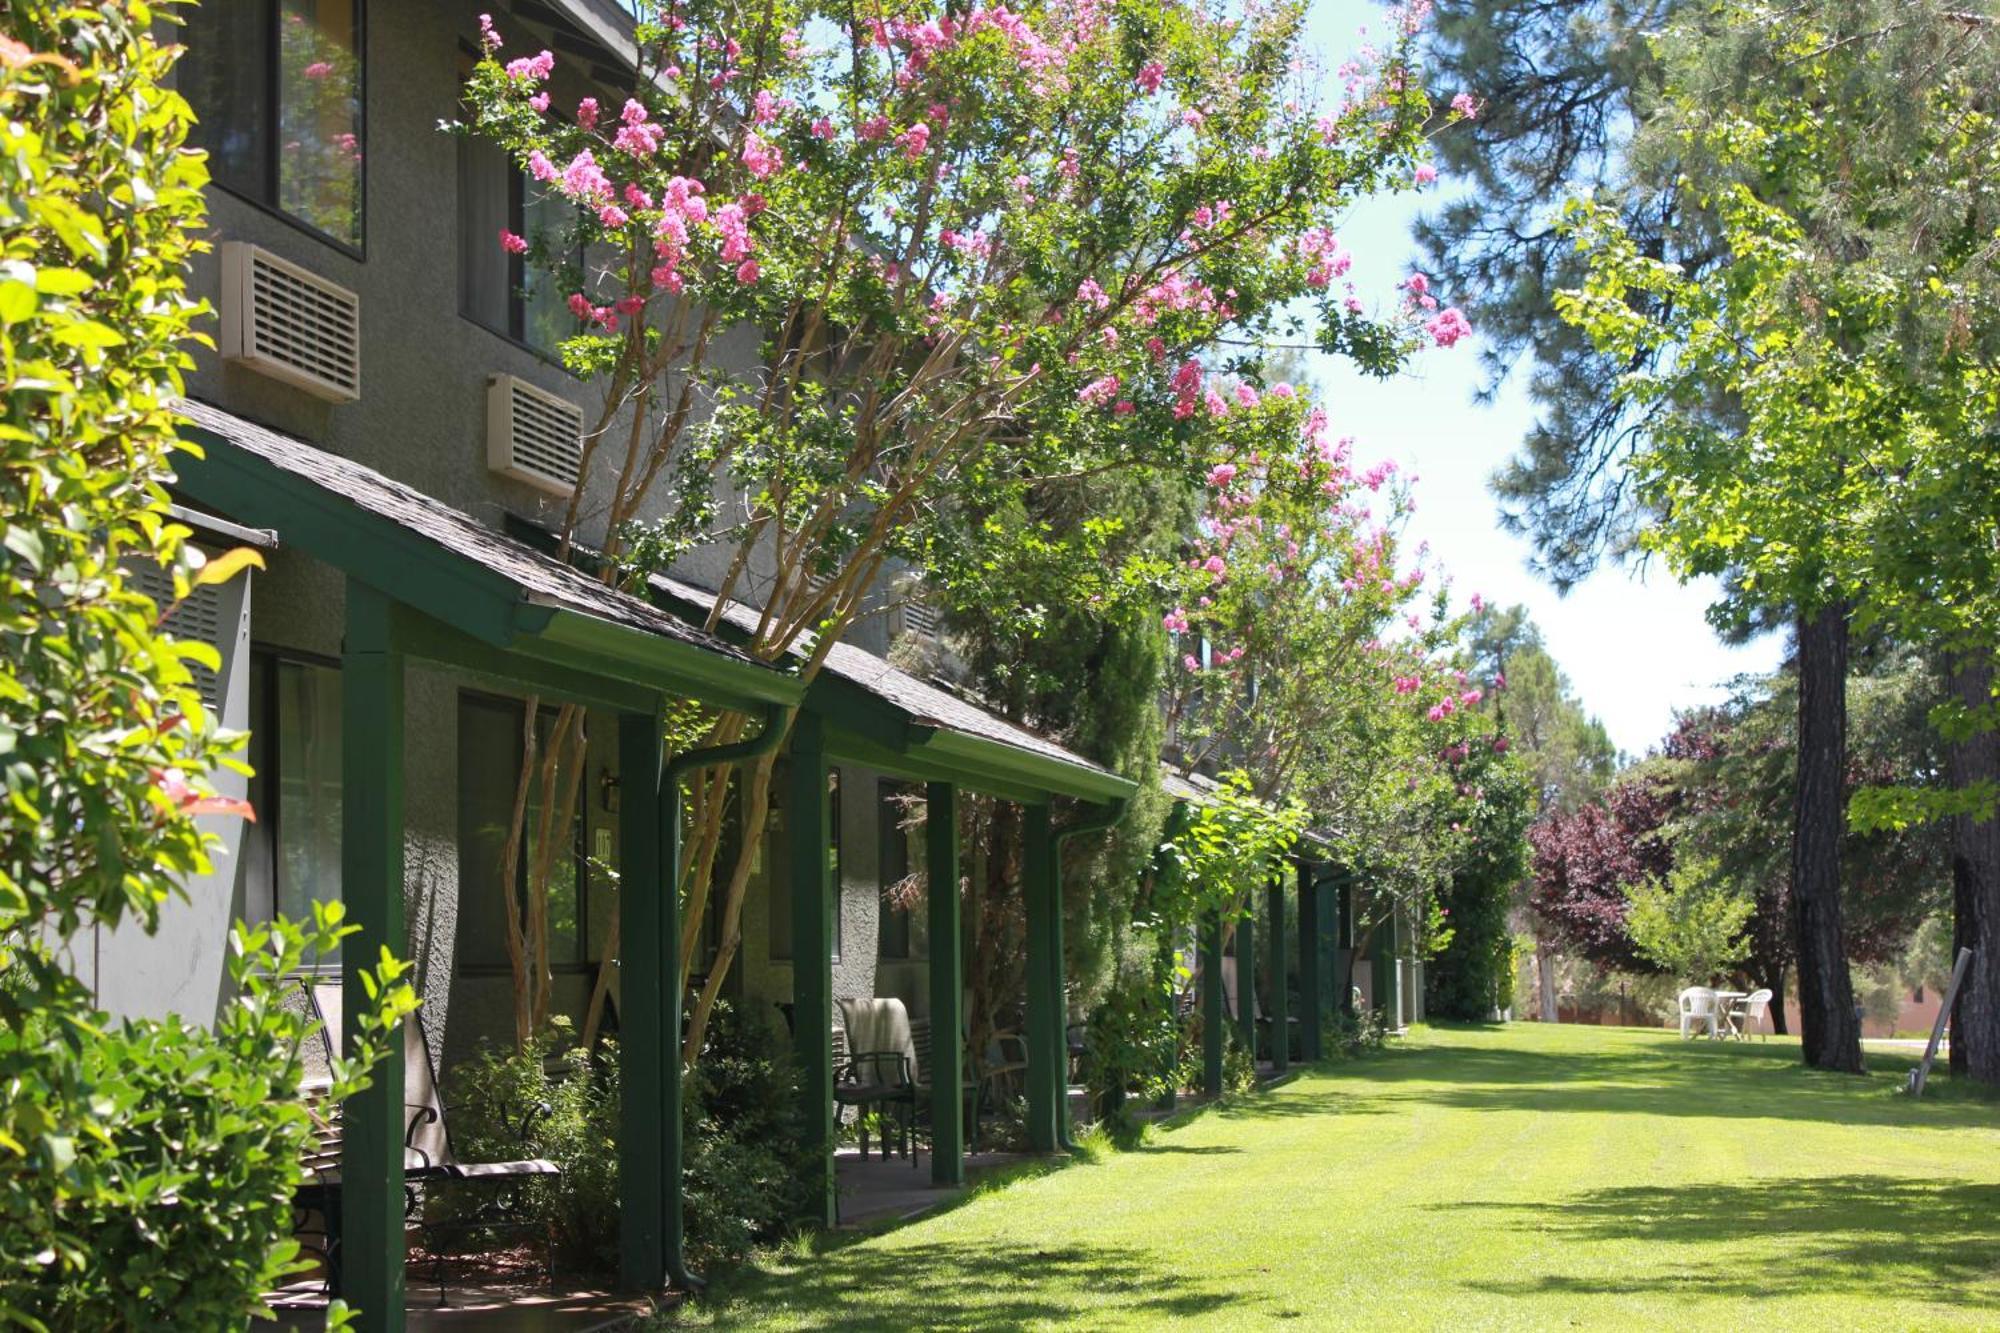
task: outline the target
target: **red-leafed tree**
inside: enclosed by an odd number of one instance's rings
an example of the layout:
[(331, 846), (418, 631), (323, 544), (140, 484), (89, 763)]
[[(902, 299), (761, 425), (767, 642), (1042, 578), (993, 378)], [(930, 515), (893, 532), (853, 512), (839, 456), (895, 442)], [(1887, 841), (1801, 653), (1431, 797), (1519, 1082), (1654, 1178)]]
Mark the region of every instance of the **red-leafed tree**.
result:
[(1555, 813), (1530, 829), (1533, 882), (1531, 905), (1556, 941), (1601, 969), (1640, 972), (1655, 970), (1635, 950), (1625, 928), (1625, 887), (1670, 870), (1673, 856), (1663, 830), (1675, 803), (1674, 793), (1651, 774), (1639, 773), (1613, 785), (1602, 798), (1567, 814)]

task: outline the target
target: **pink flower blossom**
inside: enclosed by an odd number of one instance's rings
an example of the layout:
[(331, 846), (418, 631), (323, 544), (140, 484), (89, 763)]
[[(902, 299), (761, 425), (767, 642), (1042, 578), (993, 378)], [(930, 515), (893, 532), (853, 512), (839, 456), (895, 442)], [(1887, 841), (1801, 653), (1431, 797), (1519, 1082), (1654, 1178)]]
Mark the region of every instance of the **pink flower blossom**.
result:
[(1211, 416), (1219, 418), (1227, 415), (1230, 409), (1228, 402), (1219, 391), (1213, 388), (1208, 388), (1203, 397), (1203, 405)]
[(1492, 687), (1496, 690), (1504, 690), (1506, 687), (1506, 679), (1504, 671), (1496, 673), (1492, 680)]
[(1253, 386), (1246, 382), (1237, 384), (1235, 395), (1239, 404), (1246, 408), (1255, 408), (1259, 403), (1259, 397)]
[(1505, 754), (1511, 746), (1508, 739), (1503, 736), (1495, 736), (1492, 742), (1492, 749), (1495, 754)]
[(1183, 656), (1182, 662), (1184, 669), (1190, 673), (1197, 673), (1200, 669), (1200, 664), (1197, 658), (1191, 654)]
[(524, 254), (528, 249), (528, 242), (522, 237), (505, 229), (501, 229), (499, 233), (499, 241), (504, 251), (510, 254)]
[(1413, 178), (1416, 185), (1425, 186), (1432, 184), (1437, 179), (1437, 172), (1435, 167), (1427, 162), (1416, 167)]
[(546, 113), (550, 105), (550, 94), (544, 91), (531, 96), (528, 100), (530, 107), (539, 114)]
[(1214, 466), (1207, 475), (1207, 482), (1211, 487), (1219, 489), (1228, 487), (1239, 470), (1235, 464), (1224, 462)]
[(1438, 314), (1426, 323), (1425, 330), (1440, 348), (1448, 348), (1473, 332), (1469, 322), (1457, 307), (1450, 307)]
[(760, 274), (760, 269), (757, 261), (751, 259), (745, 261), (736, 269), (735, 276), (738, 282), (746, 285), (756, 282)]
[(1086, 279), (1078, 286), (1077, 299), (1099, 310), (1107, 309), (1110, 304), (1110, 298), (1094, 279)]
[(531, 176), (538, 181), (545, 182), (554, 181), (559, 174), (553, 164), (541, 150), (537, 149), (531, 151), (528, 157), (528, 165)]
[(304, 77), (315, 80), (324, 79), (333, 74), (334, 68), (331, 63), (324, 61), (317, 61), (306, 66), (301, 72)]
[(896, 137), (895, 141), (904, 151), (906, 157), (913, 161), (921, 158), (927, 148), (931, 132), (929, 126), (923, 122), (918, 122)]
[(595, 97), (584, 97), (578, 104), (576, 118), (578, 126), (586, 130), (595, 128), (600, 114), (600, 105)]
[(1190, 624), (1184, 609), (1176, 608), (1163, 617), (1162, 623), (1164, 629), (1171, 633), (1186, 633)]
[(754, 178), (761, 180), (766, 179), (779, 170), (782, 164), (782, 155), (779, 149), (769, 144), (753, 131), (746, 135), (741, 159)]
[(1480, 593), (1476, 592), (1470, 596), (1470, 605), (1471, 609), (1474, 613), (1478, 613), (1484, 610), (1486, 603), (1484, 598)]
[(1211, 555), (1202, 563), (1201, 568), (1215, 577), (1218, 582), (1226, 573), (1227, 568), (1226, 561), (1219, 555)]
[(1268, 392), (1271, 397), (1288, 400), (1296, 396), (1296, 392), (1293, 386), (1287, 382), (1280, 382), (1271, 386)]
[(890, 127), (887, 117), (878, 115), (863, 122), (858, 126), (856, 132), (859, 139), (866, 141), (880, 140), (887, 137)]
[(1082, 405), (1091, 407), (1100, 406), (1110, 401), (1115, 397), (1120, 386), (1119, 377), (1114, 374), (1104, 376), (1086, 385), (1078, 391), (1077, 398)]
[(498, 49), (503, 45), (502, 39), (495, 28), (490, 14), (482, 13), (478, 17), (482, 48), (489, 53)]
[(1165, 66), (1160, 61), (1153, 61), (1143, 65), (1135, 77), (1135, 82), (1141, 91), (1149, 95), (1155, 93), (1161, 85), (1166, 72)]
[(811, 135), (816, 139), (827, 141), (834, 138), (836, 131), (833, 123), (828, 117), (820, 116), (813, 121), (810, 128)]
[(1396, 677), (1394, 684), (1395, 693), (1402, 695), (1413, 693), (1421, 688), (1421, 678), (1416, 676)]
[(628, 295), (619, 299), (614, 303), (614, 307), (620, 314), (629, 316), (639, 314), (644, 308), (646, 299), (637, 295)]
[(1459, 696), (1459, 702), (1462, 706), (1469, 707), (1475, 706), (1481, 702), (1484, 696), (1483, 691), (1477, 688), (1465, 692)]
[(516, 59), (507, 63), (505, 71), (509, 78), (539, 81), (547, 78), (552, 73), (555, 63), (553, 55), (546, 49), (532, 57)]
[(1421, 296), (1429, 291), (1429, 280), (1427, 276), (1419, 271), (1410, 275), (1402, 285), (1414, 295)]
[(1461, 92), (1452, 97), (1450, 105), (1452, 110), (1469, 120), (1477, 118), (1482, 108), (1480, 102), (1468, 92)]

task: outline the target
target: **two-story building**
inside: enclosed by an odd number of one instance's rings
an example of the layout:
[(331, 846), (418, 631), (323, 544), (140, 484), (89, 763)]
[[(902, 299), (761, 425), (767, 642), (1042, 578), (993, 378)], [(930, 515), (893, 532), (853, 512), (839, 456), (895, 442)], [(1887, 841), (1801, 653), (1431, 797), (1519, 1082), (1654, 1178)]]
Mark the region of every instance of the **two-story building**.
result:
[[(811, 1129), (831, 1153), (829, 1030), (836, 996), (896, 996), (944, 1032), (963, 1021), (954, 838), (929, 839), (931, 879), (952, 886), (923, 912), (886, 907), (883, 889), (914, 870), (904, 811), (919, 796), (944, 828), (960, 791), (984, 791), (1029, 806), (1037, 934), (1028, 996), (1038, 1144), (1058, 1142), (1063, 999), (1056, 830), (1075, 801), (1109, 818), (1133, 785), (892, 665), (884, 657), (892, 633), (930, 633), (921, 616), (883, 614), (861, 624), (808, 688), (789, 667), (761, 664), (699, 627), (721, 556), (700, 551), (643, 598), (624, 594), (543, 554), (540, 541), (577, 488), (602, 484), (579, 473), (579, 433), (597, 389), (565, 372), (554, 350), (574, 326), (564, 302), (495, 243), (501, 229), (528, 232), (551, 203), (491, 145), (439, 129), (456, 118), (484, 7), (519, 41), (559, 53), (558, 95), (611, 95), (630, 82), (629, 15), (607, 0), (209, 0), (185, 11), (178, 79), (210, 157), (209, 241), (192, 281), (216, 316), (187, 388), (188, 456), (174, 495), (204, 546), (262, 546), (266, 569), (184, 605), (173, 627), (217, 644), (224, 664), (202, 687), (225, 725), (249, 730), (255, 822), (216, 822), (224, 853), (151, 937), (126, 928), (71, 942), (76, 964), (111, 1013), (210, 1020), (225, 1001), (227, 925), (340, 898), (361, 932), (346, 948), (348, 973), (381, 944), (412, 960), (434, 1054), (447, 1072), (482, 1040), (512, 1039), (507, 886), (520, 893), (529, 846), (508, 836), (533, 701), (586, 705), (588, 761), (552, 895), (553, 1007), (581, 1022), (597, 975), (609, 968), (627, 1090), (620, 1149), (626, 1282), (652, 1288), (679, 1272), (679, 976), (677, 905), (669, 874), (678, 844), (676, 759), (661, 752), (661, 712), (683, 698), (750, 713), (787, 738), (776, 811), (763, 829), (729, 992), (744, 1011), (776, 1026), (792, 1013)], [(343, 1178), (346, 1290), (380, 1328), (396, 1326), (402, 1306), (402, 1069), (387, 1067), (348, 1109)], [(754, 368), (761, 334), (746, 327), (721, 344), (724, 367)], [(958, 1136), (940, 1126), (932, 1173), (960, 1179)], [(942, 1042), (940, 1086), (963, 1054)], [(618, 946), (608, 930), (614, 892), (622, 897)]]

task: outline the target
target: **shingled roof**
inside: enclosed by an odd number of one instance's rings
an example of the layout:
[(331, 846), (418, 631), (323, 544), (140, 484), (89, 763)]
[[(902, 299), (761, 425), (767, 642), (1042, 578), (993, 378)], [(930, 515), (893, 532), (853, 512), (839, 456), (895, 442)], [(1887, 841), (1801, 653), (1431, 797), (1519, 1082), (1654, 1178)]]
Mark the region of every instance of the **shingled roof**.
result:
[(754, 660), (737, 648), (636, 597), (610, 588), (575, 568), (485, 526), (449, 506), (367, 466), (195, 400), (181, 402), (178, 414), (275, 468), (309, 482), (332, 499), (401, 527), (445, 552), (460, 557), (514, 584), (524, 602), (569, 610), (693, 646), (750, 665)]
[[(1113, 778), (1118, 775), (1048, 739), (993, 714), (942, 687), (895, 666), (882, 657), (846, 643), (837, 641), (829, 650), (822, 669), (826, 673), (854, 685), (901, 711), (912, 723), (958, 733), (1024, 751), (1084, 771)], [(664, 575), (654, 575), (651, 582), (660, 592), (703, 615), (713, 607), (717, 593)], [(723, 620), (747, 634), (756, 631), (761, 614), (756, 608), (732, 600), (725, 608)], [(804, 645), (794, 648), (795, 655), (804, 656)]]

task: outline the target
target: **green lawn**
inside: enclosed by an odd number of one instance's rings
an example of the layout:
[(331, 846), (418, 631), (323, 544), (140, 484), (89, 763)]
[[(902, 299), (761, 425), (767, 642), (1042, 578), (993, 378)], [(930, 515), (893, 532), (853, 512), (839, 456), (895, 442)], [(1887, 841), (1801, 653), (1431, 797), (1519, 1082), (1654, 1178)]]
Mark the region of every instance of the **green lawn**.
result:
[(1136, 1151), (1107, 1152), (979, 1194), (955, 1208), (870, 1237), (825, 1236), (727, 1280), (683, 1322), (786, 1329), (1244, 1327), (1296, 1319), (1302, 1327), (1878, 1328), (2000, 1323), (2000, 1106), (1951, 1092), (1913, 1105), (1895, 1091), (1909, 1059), (1872, 1053), (1870, 1079), (1804, 1073), (1794, 1044), (1681, 1043), (1671, 1032), (1520, 1026), (1420, 1031), (1389, 1052), (1302, 1075), (1283, 1087), (1154, 1131)]

